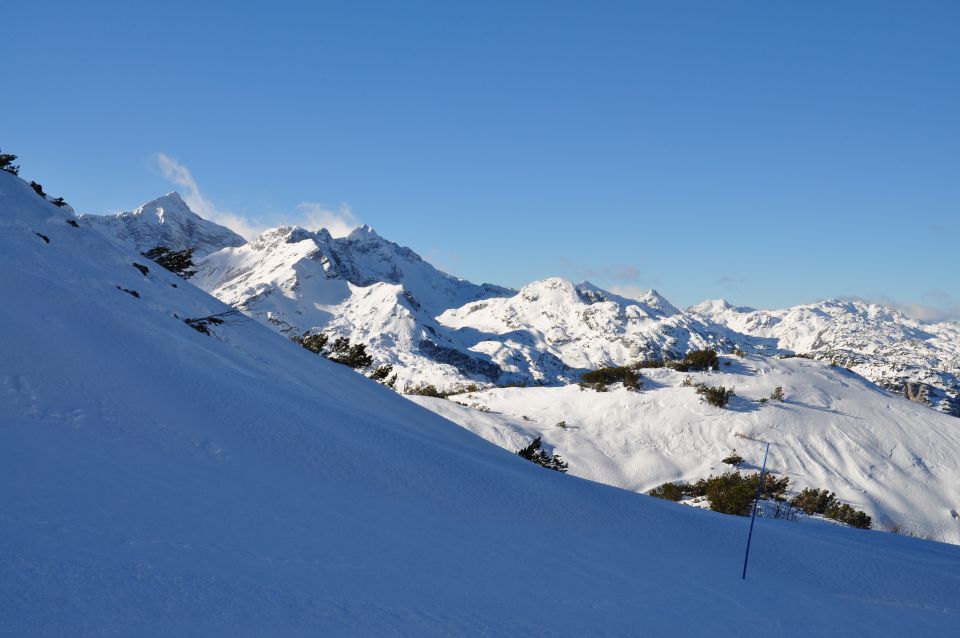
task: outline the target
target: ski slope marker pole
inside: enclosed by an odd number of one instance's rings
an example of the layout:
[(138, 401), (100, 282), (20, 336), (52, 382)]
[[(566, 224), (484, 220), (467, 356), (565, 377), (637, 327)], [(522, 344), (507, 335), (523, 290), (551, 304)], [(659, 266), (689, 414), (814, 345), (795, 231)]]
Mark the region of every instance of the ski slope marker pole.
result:
[(744, 581), (746, 577), (747, 565), (755, 520), (758, 506), (762, 491), (762, 487), (764, 479), (767, 460), (770, 444), (767, 442), (765, 454), (759, 479), (757, 492), (754, 504), (748, 536), (745, 555), (742, 576)]

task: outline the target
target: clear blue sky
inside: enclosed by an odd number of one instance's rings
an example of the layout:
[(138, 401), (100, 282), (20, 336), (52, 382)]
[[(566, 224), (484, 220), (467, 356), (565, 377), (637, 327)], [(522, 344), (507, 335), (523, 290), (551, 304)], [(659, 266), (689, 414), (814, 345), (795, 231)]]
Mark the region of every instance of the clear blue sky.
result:
[(722, 296), (742, 306), (777, 307), (843, 295), (882, 298), (960, 314), (957, 244), (960, 237), (960, 2), (414, 2), (31, 2), (1, 3), (0, 148), (19, 154), (23, 177), (36, 179), (85, 213), (124, 210), (175, 188), (157, 164), (161, 152), (188, 169), (210, 206), (264, 226), (304, 218), (303, 201), (343, 210), (458, 276), (516, 286), (554, 274), (625, 290), (655, 287), (680, 306)]

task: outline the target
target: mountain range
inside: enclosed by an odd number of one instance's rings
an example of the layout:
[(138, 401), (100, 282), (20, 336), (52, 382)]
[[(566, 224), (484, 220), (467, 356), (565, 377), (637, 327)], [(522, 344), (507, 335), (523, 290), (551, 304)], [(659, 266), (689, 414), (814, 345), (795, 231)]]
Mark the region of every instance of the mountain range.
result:
[(411, 250), (381, 237), (368, 226), (361, 226), (345, 237), (333, 238), (328, 231), (285, 226), (265, 231), (250, 242), (192, 212), (175, 192), (127, 213), (111, 216), (86, 215), (81, 218), (142, 252), (159, 244), (172, 249), (194, 248), (198, 259), (194, 284), (289, 337), (315, 331), (365, 344), (376, 365), (392, 365), (399, 391), (430, 385), (447, 392), (474, 385), (560, 385), (577, 381), (584, 372), (601, 367), (627, 365), (646, 359), (682, 358), (689, 350), (711, 347), (721, 352), (739, 351), (770, 356), (804, 356), (845, 366), (886, 389), (951, 415), (960, 416), (960, 323), (927, 323), (912, 319), (895, 309), (859, 301), (829, 300), (776, 311), (737, 308), (722, 300), (708, 301), (681, 311), (654, 289), (630, 299), (591, 285), (554, 278), (533, 282), (518, 290), (490, 284), (474, 284), (439, 271)]

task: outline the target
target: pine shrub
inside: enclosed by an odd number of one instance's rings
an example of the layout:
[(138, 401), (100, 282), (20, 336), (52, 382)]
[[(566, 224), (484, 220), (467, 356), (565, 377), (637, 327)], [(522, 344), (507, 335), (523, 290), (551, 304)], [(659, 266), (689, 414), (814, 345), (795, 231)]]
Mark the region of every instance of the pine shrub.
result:
[(808, 515), (819, 514), (823, 515), (826, 511), (839, 505), (834, 493), (825, 489), (821, 490), (809, 488), (805, 488), (796, 496), (791, 501), (792, 505), (798, 508)]
[(729, 400), (734, 394), (734, 388), (727, 389), (721, 386), (712, 387), (701, 383), (696, 386), (698, 395), (701, 395), (702, 400), (716, 407), (723, 408), (728, 404)]
[(827, 518), (841, 522), (856, 528), (865, 529), (870, 529), (872, 522), (872, 518), (863, 512), (855, 509), (849, 505), (845, 504), (841, 504), (827, 510), (824, 514)]
[(716, 351), (712, 349), (705, 349), (688, 352), (683, 361), (687, 365), (689, 370), (698, 370), (703, 371), (719, 368), (719, 358)]
[(666, 363), (662, 360), (652, 359), (642, 360), (633, 364), (631, 368), (635, 370), (650, 369), (656, 369), (665, 367)]
[(0, 153), (0, 170), (4, 170), (14, 175), (19, 175), (19, 166), (12, 163), (17, 159), (16, 155), (5, 153)]
[(334, 353), (330, 355), (330, 360), (350, 367), (356, 369), (369, 367), (373, 363), (372, 356), (366, 353), (366, 345), (361, 343), (350, 345), (345, 349), (337, 349), (337, 344), (335, 343)]
[(648, 494), (655, 497), (678, 502), (685, 496), (684, 484), (679, 484), (667, 482), (649, 491)]
[(409, 395), (424, 396), (438, 398), (446, 398), (447, 394), (440, 391), (432, 384), (423, 385), (414, 387), (409, 387), (404, 390), (404, 393)]
[(734, 449), (734, 451), (730, 455), (722, 459), (722, 463), (730, 465), (736, 468), (740, 466), (744, 461), (743, 457), (739, 456)]
[(568, 470), (568, 465), (561, 456), (555, 453), (550, 455), (542, 449), (541, 437), (537, 436), (529, 445), (517, 451), (518, 455), (545, 468), (564, 473)]
[(306, 349), (316, 354), (322, 354), (325, 346), (328, 341), (327, 335), (323, 333), (315, 333), (311, 334), (305, 334), (301, 337), (294, 338), (294, 340)]
[(607, 367), (582, 374), (580, 386), (590, 388), (602, 392), (607, 390), (607, 386), (611, 384), (620, 382), (628, 389), (635, 390), (639, 389), (642, 385), (640, 374), (627, 367)]
[(385, 381), (390, 375), (393, 369), (392, 365), (387, 364), (377, 367), (369, 376), (369, 378), (376, 381), (381, 382)]

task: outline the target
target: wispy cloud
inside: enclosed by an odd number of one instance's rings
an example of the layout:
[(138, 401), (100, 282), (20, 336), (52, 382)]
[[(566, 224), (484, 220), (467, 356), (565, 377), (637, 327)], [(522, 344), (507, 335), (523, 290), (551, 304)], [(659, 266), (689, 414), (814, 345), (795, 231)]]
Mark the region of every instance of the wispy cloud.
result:
[(597, 267), (579, 264), (568, 259), (561, 259), (561, 265), (563, 269), (574, 272), (577, 279), (625, 282), (635, 282), (640, 280), (644, 274), (636, 266), (629, 264), (614, 264)]
[(715, 281), (714, 285), (719, 287), (727, 291), (737, 291), (743, 288), (746, 280), (740, 277), (736, 277), (728, 275), (723, 275)]
[(298, 225), (311, 230), (317, 230), (325, 227), (333, 237), (340, 237), (347, 235), (361, 223), (346, 203), (341, 203), (336, 211), (330, 209), (322, 204), (314, 202), (304, 202), (297, 205), (299, 216), (290, 223)]
[[(269, 227), (256, 220), (236, 214), (229, 210), (216, 205), (204, 195), (188, 167), (165, 153), (156, 153), (154, 157), (157, 166), (165, 178), (177, 186), (181, 195), (190, 208), (200, 216), (229, 228), (249, 240)], [(288, 216), (278, 224), (297, 225), (314, 231), (324, 227), (335, 237), (345, 236), (360, 223), (347, 204), (341, 203), (335, 211), (317, 202), (304, 202), (297, 205), (295, 214)]]
[(190, 170), (185, 166), (170, 156), (163, 153), (155, 153), (156, 163), (164, 177), (180, 188), (180, 193), (187, 205), (196, 213), (204, 218), (227, 227), (249, 240), (256, 236), (264, 228), (247, 219), (215, 205), (202, 193)]
[(629, 299), (638, 299), (648, 292), (651, 288), (629, 284), (624, 284), (620, 285), (613, 285), (608, 287), (609, 291), (613, 293)]
[(926, 322), (952, 321), (956, 322), (960, 321), (960, 300), (954, 296), (941, 290), (929, 290), (921, 293), (921, 299), (926, 303), (903, 303), (883, 295), (872, 296), (868, 297), (850, 296), (843, 298), (852, 300), (873, 303), (894, 308), (911, 318)]

